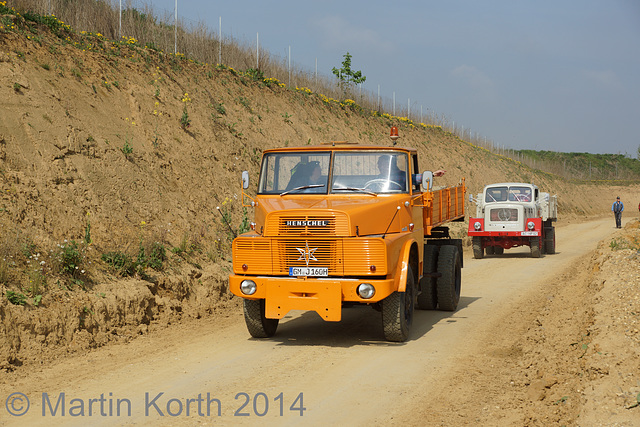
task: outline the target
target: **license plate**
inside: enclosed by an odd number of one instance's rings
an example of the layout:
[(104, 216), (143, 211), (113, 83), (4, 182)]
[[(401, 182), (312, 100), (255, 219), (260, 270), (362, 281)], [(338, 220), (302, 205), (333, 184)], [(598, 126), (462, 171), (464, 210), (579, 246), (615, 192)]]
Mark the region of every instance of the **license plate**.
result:
[(536, 231), (525, 231), (520, 233), (522, 234), (520, 235), (525, 236), (538, 236), (538, 232)]
[(328, 267), (289, 267), (289, 276), (294, 276), (298, 277), (301, 276), (320, 277), (324, 277), (328, 276)]

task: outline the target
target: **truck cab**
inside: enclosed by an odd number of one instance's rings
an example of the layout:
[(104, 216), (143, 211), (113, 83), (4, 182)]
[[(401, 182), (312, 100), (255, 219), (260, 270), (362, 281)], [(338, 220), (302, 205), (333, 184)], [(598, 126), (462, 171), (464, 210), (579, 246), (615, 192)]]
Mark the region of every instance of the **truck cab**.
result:
[[(414, 306), (421, 291), (419, 285), (424, 269), (424, 238), (454, 216), (464, 219), (464, 184), (459, 189), (455, 200), (447, 202), (446, 210), (438, 206), (438, 215), (433, 216), (434, 199), (441, 199), (430, 192), (432, 175), (428, 172), (418, 173), (417, 150), (410, 148), (371, 146), (334, 142), (326, 145), (292, 147), (264, 150), (256, 196), (250, 197), (243, 193), (243, 201), (254, 207), (255, 219), (249, 232), (237, 237), (233, 243), (233, 271), (229, 279), (231, 292), (244, 299), (245, 322), (253, 337), (269, 337), (275, 333), (279, 320), (291, 310), (315, 311), (325, 321), (340, 321), (342, 306), (356, 304), (370, 305), (382, 311), (385, 337), (392, 341), (403, 341), (407, 338)], [(459, 276), (457, 297), (453, 296), (456, 306), (459, 295)], [(460, 244), (458, 267), (462, 263)], [(452, 302), (445, 302), (443, 306), (450, 307)]]

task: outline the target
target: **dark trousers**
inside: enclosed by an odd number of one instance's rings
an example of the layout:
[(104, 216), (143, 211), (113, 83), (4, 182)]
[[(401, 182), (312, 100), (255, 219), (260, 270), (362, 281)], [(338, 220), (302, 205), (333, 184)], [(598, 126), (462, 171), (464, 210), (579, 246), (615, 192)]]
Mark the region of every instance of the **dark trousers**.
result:
[(615, 219), (617, 228), (621, 228), (621, 218), (622, 212), (614, 212)]

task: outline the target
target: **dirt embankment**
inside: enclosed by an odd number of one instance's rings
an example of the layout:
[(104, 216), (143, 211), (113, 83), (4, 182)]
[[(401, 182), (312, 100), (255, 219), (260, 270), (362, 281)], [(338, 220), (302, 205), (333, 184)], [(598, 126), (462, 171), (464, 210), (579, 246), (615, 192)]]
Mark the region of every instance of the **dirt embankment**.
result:
[[(261, 151), (269, 147), (313, 144), (336, 140), (386, 145), (389, 126), (400, 126), (401, 144), (419, 148), (422, 169), (446, 168), (447, 173), (439, 184), (454, 184), (464, 177), (471, 193), (478, 193), (486, 183), (502, 181), (534, 181), (543, 190), (559, 195), (561, 221), (572, 221), (609, 211), (612, 191), (629, 200), (632, 188), (590, 185), (576, 186), (460, 140), (438, 128), (426, 127), (395, 118), (381, 117), (304, 90), (263, 83), (225, 67), (202, 64), (129, 43), (110, 42), (98, 35), (69, 33), (59, 38), (46, 28), (11, 16), (15, 29), (6, 26), (0, 36), (0, 242), (0, 367), (5, 369), (118, 340), (128, 340), (150, 328), (179, 320), (182, 316), (199, 317), (221, 310), (231, 300), (226, 288), (232, 234), (253, 214), (240, 206), (239, 173), (248, 169), (255, 184)], [(131, 278), (124, 278), (102, 259), (105, 253), (121, 252), (133, 259), (148, 257), (156, 242), (166, 250), (161, 269), (143, 265)], [(78, 242), (77, 250), (68, 251), (71, 242)], [(73, 263), (63, 257), (73, 255)]]
[[(456, 425), (601, 426), (640, 426), (640, 273), (640, 221), (636, 217), (574, 265), (562, 272), (544, 286), (543, 294), (528, 297), (517, 306), (509, 308), (492, 329), (497, 331), (478, 353), (458, 361), (460, 367), (450, 383), (438, 393), (438, 402), (433, 410), (425, 410), (424, 416), (434, 421), (433, 425), (448, 425), (452, 419), (461, 421)], [(495, 286), (503, 286), (505, 282), (497, 281)]]
[[(563, 424), (570, 425), (614, 425), (627, 426), (640, 425), (640, 222), (636, 219), (628, 222), (623, 230), (616, 231), (612, 239), (606, 240), (574, 269), (565, 273), (559, 281), (556, 294), (550, 296), (540, 310), (524, 338), (522, 349), (523, 354), (513, 368), (524, 375), (515, 378), (515, 388), (520, 390), (519, 396), (527, 407), (526, 422), (535, 425)], [(508, 408), (509, 404), (504, 398), (502, 404)]]

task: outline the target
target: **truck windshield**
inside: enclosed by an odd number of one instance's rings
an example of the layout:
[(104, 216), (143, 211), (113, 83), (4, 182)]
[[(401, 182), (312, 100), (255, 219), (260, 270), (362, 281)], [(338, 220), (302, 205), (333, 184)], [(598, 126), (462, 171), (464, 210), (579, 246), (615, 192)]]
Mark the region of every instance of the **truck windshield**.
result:
[(510, 201), (529, 202), (532, 200), (532, 192), (530, 187), (516, 186), (499, 186), (487, 188), (485, 195), (485, 201), (486, 203)]
[(257, 194), (277, 194), (281, 195), (306, 193), (325, 194), (330, 190), (332, 194), (361, 193), (374, 195), (389, 193), (405, 193), (409, 191), (407, 178), (408, 164), (408, 156), (405, 152), (387, 151), (371, 151), (335, 152), (331, 166), (331, 152), (316, 152), (305, 151), (299, 152), (268, 153), (264, 155)]
[(330, 152), (295, 152), (291, 153), (271, 153), (264, 156), (258, 190), (258, 194), (306, 193), (327, 194), (327, 186), (330, 157)]
[(387, 193), (408, 193), (407, 179), (408, 163), (408, 157), (406, 153), (398, 152), (370, 152), (361, 151), (357, 152), (335, 152), (331, 189), (332, 193), (339, 193), (359, 191), (366, 193), (382, 194)]

